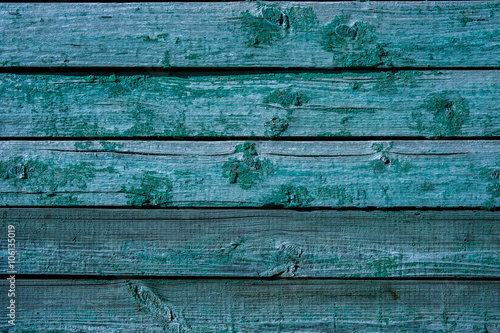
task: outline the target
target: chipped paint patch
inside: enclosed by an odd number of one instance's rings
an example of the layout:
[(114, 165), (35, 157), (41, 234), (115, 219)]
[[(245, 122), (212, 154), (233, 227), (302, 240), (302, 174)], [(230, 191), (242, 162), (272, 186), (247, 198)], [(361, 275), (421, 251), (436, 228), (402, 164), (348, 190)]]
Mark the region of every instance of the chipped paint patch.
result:
[(295, 31), (306, 30), (315, 27), (318, 23), (317, 18), (312, 8), (308, 7), (293, 7), (281, 9), (274, 5), (266, 5), (258, 4), (259, 12), (255, 15), (247, 11), (243, 12), (239, 19), (241, 23), (241, 28), (247, 32), (249, 38), (245, 43), (251, 47), (261, 47), (272, 44), (286, 37)]
[(489, 169), (483, 168), (480, 173), (487, 181), (486, 191), (490, 197), (483, 205), (483, 209), (492, 209), (497, 207), (496, 203), (496, 199), (500, 197), (500, 168), (495, 168)]
[(264, 104), (278, 105), (286, 110), (286, 115), (282, 116), (276, 115), (264, 124), (265, 128), (265, 137), (276, 137), (283, 133), (288, 128), (292, 118), (293, 107), (301, 106), (309, 101), (308, 97), (301, 93), (290, 89), (275, 89), (262, 99)]
[(245, 143), (237, 145), (234, 152), (240, 154), (240, 158), (232, 158), (223, 164), (223, 176), (229, 179), (229, 184), (239, 184), (242, 189), (248, 189), (257, 183), (264, 176), (272, 173), (273, 171), (271, 162), (267, 159), (258, 159), (258, 154), (255, 148), (255, 143), (245, 142)]
[(375, 43), (375, 30), (373, 26), (365, 22), (356, 21), (351, 25), (347, 24), (347, 17), (343, 16), (336, 16), (332, 21), (321, 29), (321, 44), (323, 49), (334, 54), (333, 59), (334, 65), (339, 64), (343, 67), (391, 67), (393, 55), (385, 49), (385, 45), (379, 43)]
[(399, 71), (394, 73), (392, 72), (380, 73), (379, 78), (374, 88), (375, 90), (380, 91), (389, 91), (394, 92), (395, 89), (400, 86), (415, 88), (417, 85), (415, 81), (415, 78), (423, 75), (423, 72), (419, 71)]
[(323, 197), (337, 199), (337, 204), (338, 206), (342, 206), (346, 204), (347, 203), (352, 205), (354, 201), (354, 196), (349, 193), (345, 187), (336, 185), (338, 186), (322, 187), (318, 188), (317, 193), (318, 197)]
[(137, 207), (147, 206), (148, 207), (167, 207), (171, 205), (172, 197), (171, 190), (172, 192), (172, 185), (170, 180), (167, 176), (158, 174), (157, 172), (151, 171), (145, 171), (142, 175), (140, 188), (131, 188), (127, 189), (124, 185), (119, 192), (126, 193), (128, 199), (127, 204)]
[(413, 167), (412, 164), (406, 161), (393, 158), (390, 158), (388, 154), (383, 153), (376, 159), (371, 161), (370, 164), (371, 169), (376, 173), (380, 173), (391, 170), (397, 172), (407, 172)]
[(310, 195), (308, 189), (302, 186), (281, 185), (280, 188), (272, 193), (271, 197), (265, 200), (266, 205), (276, 206), (280, 207), (289, 208), (299, 208), (306, 207), (310, 205), (314, 198)]
[(407, 161), (391, 157), (390, 150), (392, 147), (392, 142), (388, 142), (390, 143), (384, 148), (384, 143), (373, 143), (371, 147), (376, 153), (376, 158), (370, 162), (370, 168), (376, 173), (382, 173), (387, 171), (402, 172), (406, 172), (410, 171), (413, 167), (413, 165)]
[(265, 98), (264, 96), (263, 102), (269, 104), (277, 104), (283, 107), (300, 106), (308, 102), (308, 97), (303, 94), (299, 92), (293, 91), (289, 89), (278, 89), (271, 91)]
[[(470, 113), (468, 101), (455, 92), (449, 91), (445, 91), (438, 93), (429, 94), (420, 107), (427, 112), (416, 111), (412, 113), (411, 117), (415, 125), (410, 127), (416, 129), (421, 133), (426, 133), (430, 132), (434, 136), (438, 137), (449, 136), (455, 136), (461, 134), (461, 128), (468, 118)], [(432, 120), (428, 118), (432, 115)]]
[(308, 29), (317, 26), (318, 20), (312, 8), (308, 7), (290, 7), (285, 10), (285, 15), (287, 15), (290, 27), (290, 29), (294, 30)]
[(240, 19), (242, 29), (248, 33), (249, 38), (246, 42), (247, 45), (251, 47), (261, 47), (264, 45), (271, 45), (276, 41), (285, 37), (286, 31), (289, 27), (288, 16), (282, 11), (274, 6), (262, 6), (258, 15), (253, 15), (247, 11), (242, 13)]
[(265, 136), (270, 138), (277, 137), (281, 134), (288, 128), (289, 124), (288, 120), (290, 119), (277, 116), (276, 116), (271, 119), (271, 120), (266, 122), (264, 126), (265, 126)]
[[(79, 191), (87, 189), (88, 182), (93, 179), (100, 173), (114, 173), (117, 171), (111, 167), (99, 169), (95, 168), (94, 164), (89, 162), (81, 162), (63, 167), (54, 166), (53, 161), (47, 161), (43, 162), (37, 159), (30, 159), (26, 161), (21, 157), (15, 157), (5, 161), (0, 161), (0, 181), (8, 182), (9, 185), (13, 186), (20, 192), (30, 192), (37, 193), (39, 200), (45, 203), (60, 204), (75, 204), (77, 199), (72, 195), (66, 192)], [(59, 192), (64, 192), (64, 194), (58, 193)]]

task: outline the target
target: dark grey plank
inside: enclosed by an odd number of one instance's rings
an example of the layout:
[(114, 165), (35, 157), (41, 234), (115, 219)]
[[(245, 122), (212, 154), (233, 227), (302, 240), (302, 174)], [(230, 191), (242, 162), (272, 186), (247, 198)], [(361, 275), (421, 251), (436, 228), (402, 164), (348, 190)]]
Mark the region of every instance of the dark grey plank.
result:
[[(16, 327), (9, 327), (4, 319), (0, 324), (0, 328), (10, 332), (34, 331), (39, 332), (216, 332), (447, 332), (498, 332), (500, 328), (500, 284), (496, 282), (458, 281), (341, 281), (309, 280), (295, 281), (211, 280), (86, 281), (39, 280), (18, 280), (16, 289), (17, 315)], [(6, 293), (0, 295), (1, 304), (6, 304)], [(6, 319), (6, 308), (2, 307), (0, 314)]]
[[(495, 278), (500, 276), (500, 216), (497, 212), (477, 211), (404, 211), (398, 212), (326, 211), (254, 210), (158, 210), (102, 209), (6, 208), (0, 210), (2, 229), (14, 225), (16, 234), (19, 274), (95, 275), (200, 276), (241, 277), (384, 277), (484, 277)], [(0, 252), (7, 259), (7, 247)]]

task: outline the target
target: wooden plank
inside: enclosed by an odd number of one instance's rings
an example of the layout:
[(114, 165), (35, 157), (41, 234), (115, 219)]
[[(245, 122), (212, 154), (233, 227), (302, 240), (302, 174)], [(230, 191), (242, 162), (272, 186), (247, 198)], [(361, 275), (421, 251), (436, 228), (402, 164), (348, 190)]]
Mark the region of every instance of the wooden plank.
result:
[(274, 206), (292, 208), (311, 207), (498, 207), (500, 203), (499, 183), (500, 141), (463, 140), (409, 141), (359, 141), (331, 142), (301, 141), (262, 141), (252, 142), (230, 141), (207, 142), (179, 141), (68, 141), (59, 142), (39, 141), (0, 141), (0, 205), (24, 205), (47, 206), (55, 205), (154, 206), (160, 207), (173, 206), (245, 206), (249, 207)]
[[(16, 280), (16, 291), (17, 319), (15, 329), (22, 330), (78, 332), (274, 332), (449, 332), (498, 332), (500, 328), (500, 282), (460, 281), (381, 281), (304, 280), (300, 281), (212, 280), (136, 280), (126, 281)], [(16, 331), (3, 320), (0, 327), (8, 332)], [(7, 301), (7, 293), (2, 293), (0, 299), (4, 305)], [(0, 310), (2, 317), (6, 318), (6, 306)]]
[(303, 74), (275, 74), (177, 77), (131, 76), (86, 76), (0, 74), (0, 118), (0, 130), (2, 137), (128, 137), (132, 136), (157, 137), (256, 137), (367, 136), (496, 136), (500, 135), (500, 71), (412, 71), (330, 74), (307, 73)]
[[(101, 275), (194, 276), (247, 277), (319, 277), (323, 278), (370, 277), (484, 277), (495, 278), (500, 276), (500, 216), (497, 212), (477, 211), (401, 211), (396, 212), (255, 210), (197, 210), (63, 209), (46, 208), (30, 209), (15, 209), (0, 209), (0, 226), (6, 230), (12, 224), (16, 231), (18, 274)], [(0, 252), (7, 263), (7, 247)]]
[(435, 67), (470, 67), (487, 66), (498, 67), (500, 63), (498, 3), (478, 1), (465, 3), (456, 1), (443, 3), (385, 2), (325, 2), (250, 3), (246, 2), (218, 3), (86, 3), (77, 5), (61, 3), (2, 4), (0, 11), (0, 64), (5, 67), (29, 66), (48, 67), (62, 66), (135, 67), (295, 67), (321, 68), (344, 67)]

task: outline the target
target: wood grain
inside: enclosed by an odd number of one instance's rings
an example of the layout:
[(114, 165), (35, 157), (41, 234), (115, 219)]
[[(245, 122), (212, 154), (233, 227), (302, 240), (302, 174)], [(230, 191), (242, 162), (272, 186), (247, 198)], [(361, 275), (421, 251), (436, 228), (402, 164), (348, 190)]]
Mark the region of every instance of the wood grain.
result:
[[(353, 332), (393, 332), (397, 331), (428, 332), (497, 332), (500, 328), (500, 286), (498, 282), (460, 281), (345, 281), (304, 280), (300, 281), (211, 280), (133, 280), (127, 281), (17, 280), (18, 318), (15, 329), (7, 326), (6, 321), (2, 321), (0, 328), (8, 332), (33, 329), (37, 331), (94, 332), (241, 332)], [(5, 305), (6, 293), (1, 293), (0, 299)], [(2, 307), (0, 314), (5, 317), (6, 309)]]
[(461, 136), (498, 136), (500, 132), (500, 71), (414, 71), (326, 74), (317, 73), (237, 75), (176, 77), (138, 76), (88, 76), (0, 74), (0, 132), (3, 137), (229, 137), (279, 137), (397, 136), (434, 137)]
[[(483, 277), (496, 278), (500, 276), (500, 216), (497, 212), (477, 211), (401, 211), (397, 212), (254, 210), (202, 210), (198, 209), (166, 210), (24, 208), (20, 209), (0, 209), (2, 229), (12, 224), (15, 228), (19, 266), (17, 270), (18, 274), (98, 275), (109, 276), (137, 275), (156, 276), (282, 277), (319, 277), (323, 278), (372, 277)], [(7, 263), (7, 248), (0, 253)]]
[(59, 3), (3, 4), (0, 9), (0, 64), (5, 67), (29, 66), (44, 67), (229, 67), (296, 67), (319, 68), (348, 67), (498, 67), (500, 63), (498, 4), (494, 2), (457, 2), (444, 3), (386, 2), (332, 2), (250, 3), (246, 2), (214, 3), (87, 3), (78, 5)]
[(2, 176), (0, 180), (0, 204), (47, 206), (55, 205), (154, 206), (158, 207), (177, 206), (245, 206), (249, 207), (272, 206), (291, 208), (312, 207), (499, 207), (499, 188), (500, 142), (475, 140), (431, 141), (409, 141), (347, 141), (343, 142), (289, 141), (268, 141), (246, 142), (237, 141), (203, 142), (181, 141), (66, 141), (60, 142), (38, 141), (0, 141), (0, 164)]

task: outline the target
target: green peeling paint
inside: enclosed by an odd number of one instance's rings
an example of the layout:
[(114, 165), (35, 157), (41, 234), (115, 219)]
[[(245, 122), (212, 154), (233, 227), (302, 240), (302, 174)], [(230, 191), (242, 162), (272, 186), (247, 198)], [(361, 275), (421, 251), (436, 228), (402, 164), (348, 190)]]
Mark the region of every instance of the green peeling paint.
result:
[(332, 186), (330, 187), (322, 187), (318, 188), (317, 193), (318, 197), (323, 197), (336, 199), (338, 200), (337, 204), (338, 206), (342, 206), (347, 203), (352, 204), (354, 200), (354, 197), (350, 194), (348, 192), (346, 188), (342, 186)]
[(277, 137), (287, 129), (292, 118), (293, 107), (300, 106), (309, 101), (309, 98), (301, 93), (287, 89), (277, 89), (272, 91), (263, 99), (263, 103), (268, 104), (274, 104), (279, 105), (287, 110), (286, 116), (274, 116), (271, 120), (266, 122), (264, 125), (266, 129), (265, 134), (266, 137)]
[(353, 135), (348, 131), (342, 130), (335, 133), (329, 132), (319, 133), (318, 136), (321, 137), (348, 137)]
[(387, 153), (383, 153), (379, 158), (370, 162), (370, 166), (372, 170), (378, 173), (384, 172), (390, 170), (397, 172), (408, 172), (412, 167), (411, 163), (397, 159), (391, 159)]
[(417, 87), (415, 78), (424, 74), (420, 71), (399, 71), (394, 73), (392, 72), (380, 73), (378, 76), (380, 77), (374, 87), (375, 90), (380, 91), (388, 92), (389, 91), (393, 92), (399, 86), (409, 87), (413, 88)]
[(384, 257), (380, 256), (380, 258), (376, 259), (371, 262), (367, 263), (367, 267), (371, 270), (375, 270), (374, 271), (373, 277), (386, 277), (390, 276), (395, 270), (401, 267), (401, 263), (402, 257), (400, 256)]
[(119, 76), (113, 75), (109, 77), (109, 81), (102, 81), (105, 82), (113, 83), (107, 87), (108, 96), (113, 97), (120, 96), (130, 92), (134, 89), (144, 85), (149, 77), (145, 75), (123, 76)]
[(430, 182), (426, 181), (425, 182), (421, 184), (420, 188), (422, 192), (430, 192), (435, 190), (435, 185)]
[(493, 209), (497, 207), (495, 203), (495, 199), (500, 197), (500, 169), (496, 168), (492, 169), (481, 169), (481, 175), (487, 179), (487, 183), (486, 190), (490, 197), (483, 205), (483, 209)]
[(131, 188), (127, 189), (124, 185), (119, 192), (126, 193), (128, 199), (127, 204), (137, 207), (147, 206), (150, 207), (167, 207), (171, 205), (172, 197), (171, 193), (172, 189), (172, 185), (170, 179), (166, 176), (153, 171), (147, 171), (142, 174), (141, 183), (139, 188)]
[(242, 28), (247, 31), (249, 38), (246, 42), (247, 45), (253, 47), (261, 47), (264, 45), (269, 45), (278, 40), (283, 38), (286, 34), (285, 30), (289, 28), (288, 17), (278, 9), (272, 6), (266, 6), (261, 9), (261, 13), (257, 16), (252, 15), (248, 11), (243, 13), (240, 19)]
[(291, 7), (283, 10), (273, 5), (260, 5), (260, 13), (257, 15), (252, 15), (247, 11), (242, 13), (240, 19), (242, 29), (246, 31), (249, 37), (245, 44), (251, 47), (261, 47), (264, 45), (270, 45), (279, 40), (287, 37), (289, 33), (295, 30), (302, 30), (311, 28), (317, 25), (318, 22), (313, 10), (308, 7)]
[(466, 16), (463, 16), (458, 19), (462, 27), (464, 27), (468, 24), (467, 23), (475, 21), (474, 19)]
[(488, 175), (489, 184), (487, 186), (487, 191), (493, 198), (497, 198), (500, 197), (500, 169), (496, 169), (492, 170), (489, 170)]
[(354, 82), (353, 84), (352, 82), (351, 88), (353, 91), (357, 91), (358, 90), (362, 87), (362, 83), (358, 82)]
[(381, 173), (390, 170), (396, 172), (408, 172), (413, 167), (412, 164), (406, 161), (390, 157), (390, 150), (392, 147), (392, 143), (391, 141), (385, 149), (384, 144), (380, 143), (373, 143), (371, 147), (375, 152), (380, 153), (377, 159), (370, 161), (370, 169), (377, 173)]
[(293, 7), (285, 9), (285, 14), (288, 18), (289, 23), (291, 30), (296, 29), (298, 30), (311, 28), (317, 26), (318, 20), (312, 8), (308, 7)]
[(100, 144), (105, 151), (112, 152), (118, 151), (123, 145), (123, 143), (110, 142), (104, 141), (100, 141)]
[(169, 52), (167, 49), (164, 53), (164, 56), (162, 60), (161, 64), (163, 68), (169, 68), (171, 67), (170, 60)]
[(414, 127), (421, 133), (425, 133), (429, 132), (438, 137), (445, 136), (455, 136), (460, 134), (463, 125), (469, 116), (469, 105), (466, 99), (462, 98), (458, 93), (450, 91), (439, 92), (428, 95), (421, 107), (426, 110), (427, 114), (433, 115), (432, 121), (428, 122), (425, 118), (425, 114), (421, 112), (413, 112), (411, 116), (416, 125)]
[(268, 137), (277, 137), (287, 129), (289, 125), (289, 121), (288, 118), (285, 118), (276, 116), (271, 119), (271, 120), (266, 122), (265, 125), (265, 136)]
[(85, 150), (89, 149), (92, 145), (92, 143), (88, 141), (86, 142), (77, 142), (74, 144), (75, 150), (79, 151), (81, 150)]
[(389, 55), (389, 52), (385, 50), (384, 46), (380, 44), (376, 44), (375, 48), (366, 49), (358, 53), (347, 53), (343, 58), (342, 65), (345, 67), (376, 67), (385, 66), (392, 67), (392, 61)]
[(257, 183), (264, 176), (273, 173), (272, 164), (269, 160), (257, 158), (257, 153), (254, 143), (246, 142), (235, 147), (235, 153), (241, 153), (241, 158), (233, 158), (224, 163), (223, 168), (223, 176), (229, 179), (229, 184), (239, 184), (242, 189), (248, 189)]
[(386, 50), (384, 45), (379, 43), (375, 44), (375, 38), (374, 27), (368, 23), (356, 21), (352, 26), (346, 25), (346, 18), (343, 16), (336, 16), (330, 23), (321, 29), (321, 44), (324, 50), (334, 53), (333, 64), (339, 64), (343, 67), (377, 67), (384, 66), (388, 67), (392, 66), (392, 55)]
[(64, 167), (55, 167), (52, 161), (42, 162), (37, 159), (31, 159), (24, 161), (22, 157), (16, 157), (6, 161), (0, 161), (0, 169), (1, 181), (7, 182), (17, 188), (19, 192), (26, 191), (39, 194), (39, 199), (43, 201), (49, 201), (54, 204), (59, 203), (75, 203), (77, 199), (70, 195), (62, 195), (57, 192), (70, 192), (73, 190), (81, 191), (87, 189), (88, 182), (96, 177), (98, 173), (115, 173), (116, 171), (111, 167), (96, 169), (93, 163), (86, 162), (82, 162)]
[(277, 104), (281, 105), (282, 107), (299, 106), (303, 105), (303, 104), (308, 102), (309, 99), (300, 92), (293, 91), (289, 89), (277, 89), (272, 91), (265, 97), (263, 101), (264, 103)]
[(266, 198), (265, 201), (266, 205), (276, 206), (280, 207), (289, 208), (297, 208), (306, 207), (310, 205), (314, 198), (310, 195), (308, 189), (302, 186), (281, 185), (279, 189), (273, 192), (270, 198)]

